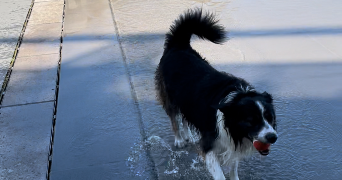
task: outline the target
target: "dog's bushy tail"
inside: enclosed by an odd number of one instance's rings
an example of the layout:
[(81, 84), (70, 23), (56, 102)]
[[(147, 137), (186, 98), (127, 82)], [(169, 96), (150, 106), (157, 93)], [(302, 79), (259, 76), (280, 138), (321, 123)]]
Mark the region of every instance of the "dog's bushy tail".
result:
[(183, 14), (176, 20), (175, 20), (173, 25), (171, 25), (170, 30), (166, 35), (166, 39), (165, 41), (164, 48), (170, 48), (174, 46), (181, 47), (188, 47), (190, 44), (191, 35), (193, 34), (197, 35), (200, 39), (206, 39), (214, 43), (218, 44), (222, 43), (226, 40), (225, 35), (224, 27), (218, 24), (218, 20), (216, 20), (214, 14), (208, 13), (203, 14), (201, 9), (190, 9)]

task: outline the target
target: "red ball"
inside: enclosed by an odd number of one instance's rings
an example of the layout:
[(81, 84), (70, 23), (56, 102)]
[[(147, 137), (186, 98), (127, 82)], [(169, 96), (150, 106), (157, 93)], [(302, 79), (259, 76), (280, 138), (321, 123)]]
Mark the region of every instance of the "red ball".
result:
[(270, 145), (269, 143), (263, 143), (259, 141), (254, 141), (253, 144), (255, 148), (259, 151), (263, 151), (269, 149)]

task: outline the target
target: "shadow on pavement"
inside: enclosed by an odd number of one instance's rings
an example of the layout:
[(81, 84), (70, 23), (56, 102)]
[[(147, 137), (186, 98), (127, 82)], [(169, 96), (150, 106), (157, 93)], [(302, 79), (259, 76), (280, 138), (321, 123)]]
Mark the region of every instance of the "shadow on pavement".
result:
[[(135, 59), (131, 56), (127, 57), (129, 70), (131, 73), (135, 90), (138, 97), (143, 126), (147, 137), (141, 138), (137, 114), (132, 98), (127, 91), (127, 73), (124, 69), (124, 64), (110, 59), (96, 64), (89, 64), (83, 60), (89, 58), (91, 54), (104, 48), (111, 48), (111, 46), (105, 46), (73, 57), (69, 59), (62, 59), (61, 82), (68, 80), (73, 87), (60, 87), (64, 97), (71, 102), (75, 99), (80, 100), (78, 107), (72, 106), (60, 108), (56, 111), (67, 111), (70, 115), (70, 121), (56, 119), (63, 122), (56, 131), (56, 136), (62, 136), (68, 146), (58, 148), (65, 154), (63, 159), (59, 159), (60, 166), (66, 166), (63, 172), (67, 177), (69, 171), (73, 171), (73, 175), (82, 173), (88, 177), (119, 177), (126, 178), (133, 173), (137, 179), (150, 176), (152, 170), (143, 149), (136, 155), (140, 157), (133, 166), (128, 167), (128, 160), (133, 153), (127, 149), (132, 149), (144, 139), (154, 136), (160, 137), (172, 150), (165, 150), (161, 157), (151, 157), (154, 163), (158, 159), (157, 172), (162, 179), (176, 179), (183, 176), (190, 180), (194, 175), (197, 169), (183, 174), (175, 173), (167, 173), (158, 166), (168, 166), (173, 162), (180, 163), (173, 166), (181, 167), (182, 163), (190, 165), (197, 152), (188, 150), (191, 157), (184, 153), (178, 156), (174, 162), (171, 154), (182, 151), (173, 147), (173, 136), (168, 118), (156, 100), (153, 81), (153, 75), (156, 64), (162, 52), (161, 47), (144, 59)], [(288, 63), (276, 64), (268, 63), (248, 64), (212, 63), (215, 67), (246, 79), (262, 91), (266, 90), (274, 95), (276, 106), (278, 124), (279, 140), (272, 148), (271, 154), (266, 158), (261, 158), (257, 155), (250, 160), (241, 163), (239, 170), (241, 179), (327, 179), (338, 180), (342, 175), (341, 163), (342, 145), (341, 119), (342, 115), (342, 86), (339, 82), (342, 78), (342, 63)], [(235, 37), (250, 37), (269, 36), (342, 34), (342, 28), (312, 28), (314, 29), (249, 31), (233, 32)], [(163, 41), (164, 34), (138, 34), (122, 36), (124, 49), (127, 50), (126, 42), (153, 40)], [(85, 35), (72, 37), (71, 41), (83, 41), (96, 40)], [(39, 43), (39, 39), (29, 40), (33, 43)], [(88, 84), (78, 89), (77, 84)], [(94, 112), (92, 106), (96, 107), (100, 112)], [(67, 70), (73, 73), (63, 74)], [(89, 75), (89, 70), (95, 72)]]

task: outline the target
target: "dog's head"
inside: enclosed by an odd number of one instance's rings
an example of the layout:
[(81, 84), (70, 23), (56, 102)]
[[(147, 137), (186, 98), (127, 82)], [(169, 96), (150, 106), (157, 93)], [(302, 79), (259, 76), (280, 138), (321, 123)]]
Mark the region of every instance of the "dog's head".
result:
[(226, 97), (221, 100), (217, 108), (223, 113), (224, 119), (224, 124), (234, 142), (236, 148), (239, 144), (241, 145), (243, 139), (246, 138), (250, 140), (250, 141), (259, 152), (262, 155), (268, 155), (270, 145), (276, 142), (277, 138), (276, 125), (276, 117), (274, 108), (273, 103), (273, 99), (271, 95), (266, 92), (262, 93), (257, 92), (252, 90), (253, 91), (236, 91), (232, 92)]

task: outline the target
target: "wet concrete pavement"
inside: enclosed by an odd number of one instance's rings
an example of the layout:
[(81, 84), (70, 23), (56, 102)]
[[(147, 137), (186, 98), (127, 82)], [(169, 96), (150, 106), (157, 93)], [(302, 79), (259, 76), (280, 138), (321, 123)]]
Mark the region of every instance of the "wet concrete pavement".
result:
[(126, 67), (116, 35), (111, 12), (108, 1), (104, 0), (95, 1), (82, 1), (77, 4), (71, 4), (76, 2), (68, 1), (66, 5), (63, 35), (62, 63), (61, 65), (58, 101), (52, 163), (50, 175), (50, 179), (140, 179), (129, 176), (130, 172), (126, 163), (130, 149), (134, 144), (134, 142), (143, 140), (139, 124), (140, 118), (135, 100), (132, 94)]
[[(164, 36), (173, 20), (186, 9), (192, 7), (202, 7), (207, 10), (215, 11), (218, 17), (229, 33), (230, 40), (223, 45), (217, 45), (194, 38), (192, 46), (204, 56), (218, 69), (244, 78), (253, 84), (259, 91), (267, 91), (273, 94), (276, 104), (279, 140), (272, 148), (270, 155), (265, 158), (256, 154), (252, 159), (242, 162), (239, 169), (240, 179), (327, 179), (338, 180), (342, 175), (341, 139), (342, 97), (342, 56), (341, 52), (342, 42), (342, 13), (338, 10), (342, 5), (340, 1), (271, 1), (174, 1), (100, 0), (95, 2), (88, 0), (66, 0), (62, 52), (57, 110), (50, 179), (210, 179), (197, 154), (196, 146), (190, 146), (180, 150), (173, 147), (173, 136), (168, 118), (155, 98), (153, 75), (163, 51)], [(46, 51), (55, 46), (52, 40)], [(45, 87), (50, 87), (49, 83), (43, 83)], [(34, 22), (48, 21), (43, 19)], [(45, 79), (38, 82), (49, 82)]]
[[(14, 56), (14, 67), (11, 68), (10, 79), (5, 82), (1, 91), (3, 94), (0, 109), (0, 179), (8, 180), (17, 179), (46, 179), (50, 147), (51, 130), (54, 114), (56, 93), (56, 84), (58, 63), (60, 59), (60, 38), (62, 29), (63, 1), (46, 1), (36, 0), (33, 5), (27, 6), (26, 12), (29, 18), (24, 24), (24, 36), (21, 36)], [(60, 21), (51, 23), (46, 17), (54, 17)]]
[[(330, 1), (329, 5), (318, 1), (312, 2), (291, 1), (287, 2), (211, 1), (206, 1), (202, 7), (216, 12), (220, 21), (229, 31), (230, 41), (223, 45), (217, 45), (204, 41), (196, 41), (192, 43), (193, 47), (205, 57), (217, 68), (244, 78), (256, 86), (258, 90), (272, 93), (276, 101), (277, 114), (278, 120), (279, 140), (272, 148), (271, 154), (266, 158), (260, 158), (257, 154), (252, 160), (241, 163), (239, 170), (240, 179), (339, 179), (342, 175), (341, 167), (342, 159), (339, 155), (341, 151), (341, 97), (342, 68), (341, 43), (342, 25), (339, 20), (342, 16), (338, 9), (342, 4), (336, 1)], [(191, 163), (185, 167), (190, 171), (180, 172), (183, 163), (192, 162), (193, 157), (188, 157), (195, 151), (172, 158), (172, 154), (180, 151), (172, 147), (173, 139), (168, 118), (155, 100), (155, 94), (153, 84), (153, 76), (154, 70), (163, 52), (164, 34), (168, 29), (173, 20), (182, 12), (189, 7), (200, 7), (203, 3), (192, 1), (175, 1), (171, 2), (155, 1), (141, 2), (133, 1), (112, 1), (113, 10), (120, 33), (122, 45), (126, 53), (128, 64), (137, 93), (147, 136), (160, 136), (174, 151), (163, 150), (169, 153), (152, 156), (157, 163), (156, 167), (160, 179), (188, 179), (193, 178), (203, 169), (196, 169)], [(178, 160), (175, 165), (169, 165)], [(196, 179), (206, 179), (200, 177)]]

